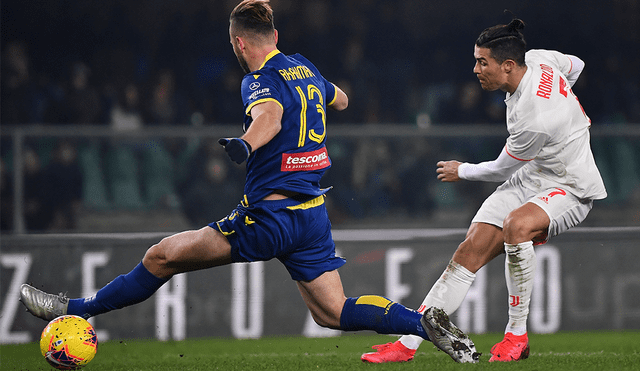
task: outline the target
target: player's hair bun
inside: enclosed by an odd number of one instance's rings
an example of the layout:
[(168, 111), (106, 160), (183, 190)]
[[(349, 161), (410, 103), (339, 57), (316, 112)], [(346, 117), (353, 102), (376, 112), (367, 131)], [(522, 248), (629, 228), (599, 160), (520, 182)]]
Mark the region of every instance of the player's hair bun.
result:
[(525, 27), (525, 23), (520, 19), (516, 18), (514, 18), (506, 27), (509, 32), (517, 33)]
[(483, 46), (488, 43), (498, 40), (511, 39), (515, 38), (524, 44), (524, 37), (520, 30), (521, 30), (525, 27), (525, 23), (520, 19), (514, 17), (508, 25), (497, 25), (486, 29), (481, 33), (476, 42), (476, 45)]
[(479, 36), (476, 41), (476, 46), (490, 49), (492, 57), (500, 63), (508, 59), (514, 60), (518, 65), (523, 66), (525, 65), (526, 42), (521, 31), (526, 25), (521, 19), (515, 17), (507, 24), (502, 24), (490, 27), (484, 30)]

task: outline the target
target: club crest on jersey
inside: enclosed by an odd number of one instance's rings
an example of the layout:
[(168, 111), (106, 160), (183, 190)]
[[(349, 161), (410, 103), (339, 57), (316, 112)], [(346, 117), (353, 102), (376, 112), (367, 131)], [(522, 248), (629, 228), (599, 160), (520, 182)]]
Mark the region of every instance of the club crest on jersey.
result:
[(330, 162), (326, 148), (326, 146), (316, 151), (297, 153), (282, 153), (281, 171), (311, 171), (326, 168), (330, 166)]

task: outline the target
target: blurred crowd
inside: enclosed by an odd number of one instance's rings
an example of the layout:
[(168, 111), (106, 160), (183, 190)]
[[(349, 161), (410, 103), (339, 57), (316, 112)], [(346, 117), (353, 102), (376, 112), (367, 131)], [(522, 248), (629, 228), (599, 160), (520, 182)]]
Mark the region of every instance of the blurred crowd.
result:
[[(89, 138), (69, 139), (33, 136), (23, 142), (22, 206), (26, 231), (45, 232), (76, 231), (82, 227), (82, 216), (129, 212), (164, 212), (180, 214), (193, 229), (223, 218), (242, 200), (245, 171), (244, 166), (232, 163), (215, 138)], [(487, 138), (482, 141), (459, 143), (464, 139), (389, 138), (360, 138), (334, 137), (327, 145), (333, 163), (321, 182), (323, 187), (334, 187), (328, 194), (327, 204), (335, 224), (363, 221), (401, 220), (430, 218), (438, 208), (456, 207), (473, 208), (479, 206), (482, 185), (459, 184), (455, 186), (444, 185), (436, 181), (436, 161), (453, 156), (486, 160), (496, 156), (503, 142), (502, 138)], [(13, 155), (10, 142), (5, 142), (1, 166), (2, 214), (2, 231), (13, 231), (14, 208)]]
[[(528, 24), (524, 31), (529, 47), (555, 49), (581, 57), (588, 65), (574, 89), (594, 124), (640, 124), (640, 6), (635, 0), (622, 0), (607, 4), (596, 1), (542, 1), (514, 5), (507, 14), (498, 0), (479, 2), (460, 1), (322, 0), (273, 0), (280, 50), (287, 54), (299, 52), (314, 62), (327, 78), (343, 88), (351, 98), (348, 111), (329, 114), (329, 122), (362, 126), (370, 123), (430, 125), (449, 124), (504, 124), (504, 92), (483, 92), (473, 73), (473, 42), (484, 27), (508, 22), (514, 13)], [(4, 125), (38, 124), (49, 125), (105, 125), (120, 133), (155, 126), (199, 126), (242, 123), (242, 106), (239, 89), (242, 73), (228, 40), (228, 15), (238, 0), (165, 1), (85, 0), (49, 1), (26, 0), (2, 3), (2, 64), (0, 122)], [(76, 229), (78, 208), (108, 209), (165, 207), (183, 210), (195, 226), (217, 219), (233, 208), (242, 195), (243, 173), (223, 156), (216, 143), (208, 140), (79, 141), (39, 138), (24, 143), (24, 217), (29, 231)], [(385, 216), (401, 209), (405, 215), (430, 214), (442, 200), (433, 195), (435, 162), (443, 158), (443, 147), (465, 159), (480, 161), (494, 158), (502, 143), (462, 141), (447, 145), (426, 145), (417, 138), (407, 141), (343, 138), (329, 143), (334, 165), (326, 177), (325, 184), (347, 184), (332, 191), (334, 220)], [(2, 152), (2, 230), (11, 229), (13, 196), (11, 145), (3, 135)], [(605, 145), (602, 157), (619, 158)], [(472, 204), (483, 198), (460, 192)], [(216, 193), (215, 203), (206, 195)]]
[[(84, 0), (50, 1), (23, 0), (19, 2), (4, 2), (2, 8), (2, 123), (101, 124), (123, 129), (149, 125), (175, 125), (233, 123), (242, 121), (239, 86), (242, 74), (228, 41), (228, 15), (237, 0), (165, 1)], [(272, 0), (283, 53), (301, 53), (314, 62), (327, 78), (342, 86), (352, 98), (349, 110), (332, 118), (332, 122), (345, 123), (503, 123), (503, 93), (483, 93), (472, 72), (474, 62), (472, 52), (475, 38), (485, 27), (509, 21), (512, 13), (504, 13), (499, 1), (424, 1), (358, 0), (348, 1), (326, 0)], [(640, 6), (635, 0), (620, 0), (610, 4), (594, 1), (542, 1), (529, 4), (514, 4), (510, 11), (527, 22), (525, 34), (530, 48), (549, 48), (580, 56), (586, 61), (587, 67), (575, 90), (593, 121), (640, 122), (640, 50)]]

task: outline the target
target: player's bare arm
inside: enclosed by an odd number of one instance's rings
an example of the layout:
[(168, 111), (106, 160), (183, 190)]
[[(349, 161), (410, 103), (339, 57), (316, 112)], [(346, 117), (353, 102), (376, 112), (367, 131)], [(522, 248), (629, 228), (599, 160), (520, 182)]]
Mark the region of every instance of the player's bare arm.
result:
[(437, 179), (438, 179), (444, 182), (455, 182), (461, 179), (458, 174), (458, 167), (460, 166), (461, 162), (454, 160), (448, 161), (439, 161), (437, 164), (438, 168), (436, 171), (438, 174)]
[(256, 105), (251, 109), (251, 115), (253, 120), (247, 131), (241, 138), (249, 143), (253, 151), (265, 145), (278, 134), (281, 129), (281, 121), (283, 113), (283, 110), (281, 106), (275, 102), (271, 101), (267, 101)]
[(336, 97), (333, 102), (329, 103), (329, 107), (337, 111), (341, 111), (347, 108), (348, 106), (348, 97), (344, 91), (340, 89), (337, 85), (334, 84), (336, 91)]

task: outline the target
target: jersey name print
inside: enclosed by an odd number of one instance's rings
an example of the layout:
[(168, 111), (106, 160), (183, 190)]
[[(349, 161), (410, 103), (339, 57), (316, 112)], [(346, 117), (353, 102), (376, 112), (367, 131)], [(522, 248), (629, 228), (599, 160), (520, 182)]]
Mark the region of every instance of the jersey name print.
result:
[[(547, 99), (549, 99), (552, 91), (553, 85), (553, 78), (554, 73), (552, 68), (541, 62), (540, 67), (542, 72), (537, 92), (536, 93), (537, 96)], [(566, 98), (566, 91), (565, 96)]]
[(299, 65), (300, 66), (291, 67), (287, 69), (280, 69), (278, 72), (282, 75), (284, 79), (288, 81), (298, 79), (302, 79), (316, 76), (311, 71), (308, 67)]

